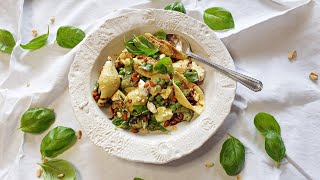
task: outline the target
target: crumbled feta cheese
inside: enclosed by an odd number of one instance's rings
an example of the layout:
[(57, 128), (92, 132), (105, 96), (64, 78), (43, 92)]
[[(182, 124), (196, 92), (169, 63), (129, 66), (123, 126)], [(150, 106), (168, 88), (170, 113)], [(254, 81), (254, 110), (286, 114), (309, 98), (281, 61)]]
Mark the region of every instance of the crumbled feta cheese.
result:
[(173, 62), (173, 67), (175, 71), (179, 72), (180, 74), (184, 74), (187, 69), (188, 69), (188, 65), (190, 61), (186, 59), (187, 60), (180, 60), (174, 63)]
[(160, 54), (159, 59), (161, 59), (167, 56), (164, 54)]
[(158, 107), (157, 109), (157, 113), (155, 113), (155, 118), (157, 121), (158, 122), (163, 122), (167, 120), (171, 119), (171, 118), (173, 115), (173, 113), (171, 109), (168, 109), (164, 107)]
[(157, 113), (157, 111), (156, 107), (152, 102), (148, 101), (147, 106), (148, 110), (153, 113)]

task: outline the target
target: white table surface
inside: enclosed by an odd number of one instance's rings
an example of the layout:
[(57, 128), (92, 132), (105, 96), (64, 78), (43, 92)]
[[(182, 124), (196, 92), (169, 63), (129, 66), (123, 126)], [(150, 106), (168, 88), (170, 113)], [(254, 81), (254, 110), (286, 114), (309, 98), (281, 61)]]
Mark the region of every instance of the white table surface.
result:
[[(320, 107), (320, 90), (318, 81), (312, 82), (308, 77), (310, 72), (314, 71), (320, 74), (320, 4), (316, 1), (281, 1), (261, 0), (257, 1), (239, 0), (200, 0), (185, 0), (184, 3), (190, 16), (202, 20), (202, 13), (204, 9), (215, 6), (225, 7), (233, 13), (236, 27), (232, 31), (216, 32), (228, 49), (234, 60), (238, 70), (263, 81), (264, 87), (262, 92), (254, 93), (239, 85), (230, 114), (216, 134), (199, 149), (187, 156), (164, 165), (156, 165), (131, 162), (111, 156), (95, 145), (85, 135), (74, 146), (58, 157), (72, 162), (77, 172), (77, 179), (90, 180), (130, 180), (136, 177), (152, 180), (174, 179), (188, 180), (237, 179), (226, 175), (219, 162), (219, 153), (227, 132), (238, 138), (246, 147), (246, 164), (239, 177), (246, 180), (265, 179), (306, 179), (302, 172), (313, 179), (319, 179), (320, 149)], [(45, 32), (49, 23), (51, 32), (48, 45), (36, 51), (26, 52), (17, 45), (11, 56), (0, 52), (0, 179), (9, 180), (21, 179), (25, 180), (36, 179), (37, 162), (41, 161), (39, 149), (40, 143), (45, 134), (35, 135), (25, 134), (18, 130), (21, 114), (31, 106), (42, 106), (54, 108), (57, 115), (56, 121), (50, 128), (60, 125), (72, 127), (76, 130), (81, 129), (73, 114), (69, 97), (67, 75), (77, 47), (72, 50), (64, 49), (54, 43), (55, 33), (58, 27), (69, 24), (82, 28), (89, 34), (106, 19), (137, 8), (162, 8), (171, 1), (147, 0), (128, 1), (124, 0), (85, 0), (81, 1), (73, 0), (66, 1), (50, 0), (2, 0), (0, 4), (0, 29), (7, 29), (12, 32), (18, 44), (27, 42), (32, 39), (31, 30), (36, 27), (40, 34)], [(290, 161), (284, 159), (279, 169), (274, 166), (274, 162), (265, 154), (263, 137), (255, 129), (253, 122), (255, 114), (262, 111), (274, 114), (281, 127), (282, 135)], [(287, 59), (287, 52), (297, 49), (298, 57), (294, 62)], [(215, 166), (207, 169), (204, 164), (209, 161), (214, 162)], [(56, 16), (55, 24), (50, 24), (50, 16)]]

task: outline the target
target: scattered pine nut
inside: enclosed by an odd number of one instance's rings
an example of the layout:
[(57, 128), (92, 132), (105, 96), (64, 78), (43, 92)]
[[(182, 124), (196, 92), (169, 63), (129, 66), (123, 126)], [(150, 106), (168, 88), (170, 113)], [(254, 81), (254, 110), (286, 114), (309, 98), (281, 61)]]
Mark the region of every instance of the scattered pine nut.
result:
[(36, 29), (32, 29), (32, 36), (36, 37), (37, 35), (38, 37), (38, 33)]
[(49, 161), (47, 160), (49, 159), (45, 158), (43, 159), (43, 163), (45, 163)]
[(36, 172), (37, 177), (40, 178), (42, 174), (42, 170), (43, 171), (40, 167)]
[(313, 80), (318, 80), (318, 74), (314, 72), (311, 72), (309, 76), (310, 79)]
[(50, 19), (51, 23), (53, 24), (55, 21), (55, 17), (53, 15)]
[(32, 29), (32, 33), (37, 33), (37, 30), (36, 29)]
[(77, 135), (78, 139), (81, 139), (82, 137), (82, 132), (83, 131), (79, 130)]
[(57, 177), (60, 179), (64, 177), (66, 175), (62, 174), (59, 174)]
[(293, 52), (289, 52), (288, 55), (288, 59), (291, 60), (295, 59), (297, 56), (297, 51), (291, 51)]
[(240, 175), (237, 175), (237, 180), (241, 180), (241, 179)]
[(210, 168), (214, 166), (214, 163), (212, 162), (207, 162), (205, 166), (208, 168)]

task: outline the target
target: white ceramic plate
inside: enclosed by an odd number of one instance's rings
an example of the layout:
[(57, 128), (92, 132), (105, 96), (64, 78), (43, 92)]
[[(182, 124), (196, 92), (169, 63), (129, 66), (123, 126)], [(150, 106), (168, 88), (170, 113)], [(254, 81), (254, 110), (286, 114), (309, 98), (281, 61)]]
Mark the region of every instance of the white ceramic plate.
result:
[(175, 33), (183, 36), (190, 41), (192, 48), (195, 53), (212, 60), (214, 62), (229, 68), (234, 69), (234, 63), (226, 48), (213, 31), (204, 24), (184, 14), (172, 11), (156, 10), (141, 10), (133, 12), (108, 20), (96, 31), (87, 38), (80, 48), (71, 67), (69, 75), (69, 89), (72, 103), (75, 114), (81, 126), (95, 144), (101, 147), (110, 154), (128, 160), (150, 163), (161, 164), (177, 159), (192, 152), (198, 148), (215, 133), (226, 117), (229, 113), (235, 95), (236, 83), (232, 80), (202, 64), (206, 71), (206, 76), (204, 82), (200, 87), (204, 90), (206, 107), (203, 113), (190, 123), (179, 123), (176, 130), (168, 134), (155, 133), (145, 134), (134, 134), (125, 130), (115, 128), (104, 109), (99, 109), (91, 95), (91, 91), (94, 83), (98, 78), (99, 72), (105, 62), (108, 55), (113, 55), (120, 52), (124, 49), (123, 41), (125, 37), (129, 38), (133, 36), (147, 32), (153, 33), (161, 29), (165, 30), (168, 33)]

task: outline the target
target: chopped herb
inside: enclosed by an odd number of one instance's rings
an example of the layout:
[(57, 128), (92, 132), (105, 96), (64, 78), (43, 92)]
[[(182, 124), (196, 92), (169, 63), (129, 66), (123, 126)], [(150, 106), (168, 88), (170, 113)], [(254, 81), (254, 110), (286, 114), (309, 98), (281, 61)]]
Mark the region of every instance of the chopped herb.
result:
[(166, 74), (167, 73), (172, 74), (174, 70), (172, 65), (172, 61), (170, 57), (165, 57), (161, 59), (160, 59), (155, 66), (154, 69), (158, 72), (162, 74)]
[(199, 80), (198, 78), (198, 74), (196, 70), (192, 69), (193, 70), (188, 70), (188, 71), (184, 73), (185, 78), (189, 81), (191, 82), (195, 82)]

